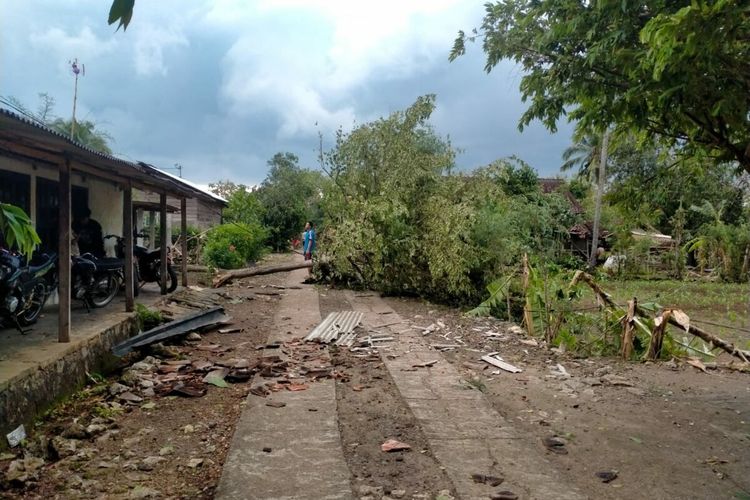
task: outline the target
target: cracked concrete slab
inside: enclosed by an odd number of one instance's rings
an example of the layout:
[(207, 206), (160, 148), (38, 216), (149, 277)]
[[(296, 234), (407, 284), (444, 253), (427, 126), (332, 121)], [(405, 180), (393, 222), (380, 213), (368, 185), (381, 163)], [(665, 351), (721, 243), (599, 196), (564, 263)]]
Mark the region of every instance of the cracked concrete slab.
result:
[[(218, 499), (242, 499), (253, 498), (276, 499), (354, 499), (350, 483), (350, 474), (343, 455), (338, 425), (335, 386), (334, 380), (327, 379), (311, 384), (306, 391), (275, 393), (266, 398), (250, 395), (235, 432), (216, 495)], [(285, 326), (269, 335), (268, 342), (283, 341), (302, 337), (321, 321), (317, 294), (310, 285), (297, 289), (286, 289), (276, 314), (275, 324)], [(286, 280), (288, 285), (297, 285), (305, 279), (308, 271), (304, 269), (289, 273)], [(270, 401), (284, 402), (286, 406), (279, 408), (265, 406)]]
[[(459, 372), (436, 351), (432, 350), (420, 332), (403, 328), (404, 323), (391, 328), (397, 340), (393, 342), (383, 360), (401, 395), (413, 413), (428, 439), (431, 450), (448, 474), (461, 498), (487, 498), (487, 487), (473, 482), (471, 474), (500, 474), (506, 478), (502, 488), (512, 490), (522, 498), (579, 500), (585, 497), (557, 471), (538, 448), (535, 437), (526, 435), (517, 430), (491, 406), (482, 393), (470, 388), (461, 378)], [(404, 321), (377, 296), (358, 297), (352, 292), (345, 292), (346, 297), (354, 310), (363, 312), (365, 326), (380, 324), (384, 311), (393, 311), (386, 316), (393, 322)], [(436, 364), (430, 367), (413, 368), (416, 364), (437, 360)]]

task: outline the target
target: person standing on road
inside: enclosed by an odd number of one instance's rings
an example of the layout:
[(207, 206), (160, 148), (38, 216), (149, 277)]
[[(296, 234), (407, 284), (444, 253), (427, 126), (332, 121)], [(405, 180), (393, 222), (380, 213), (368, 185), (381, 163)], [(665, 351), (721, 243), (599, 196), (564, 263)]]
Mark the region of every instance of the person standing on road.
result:
[(303, 238), (303, 253), (305, 261), (312, 260), (312, 255), (315, 250), (316, 242), (316, 236), (313, 222), (307, 221), (305, 227)]

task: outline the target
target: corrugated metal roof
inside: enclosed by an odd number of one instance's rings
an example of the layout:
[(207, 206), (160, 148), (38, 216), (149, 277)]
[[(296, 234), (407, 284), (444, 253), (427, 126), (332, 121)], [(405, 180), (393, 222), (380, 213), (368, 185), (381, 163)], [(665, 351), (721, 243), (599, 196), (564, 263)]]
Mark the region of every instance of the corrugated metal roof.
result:
[(315, 341), (329, 343), (336, 341), (336, 345), (351, 345), (356, 337), (353, 331), (359, 324), (363, 317), (363, 312), (347, 311), (331, 313), (305, 337), (305, 341)]

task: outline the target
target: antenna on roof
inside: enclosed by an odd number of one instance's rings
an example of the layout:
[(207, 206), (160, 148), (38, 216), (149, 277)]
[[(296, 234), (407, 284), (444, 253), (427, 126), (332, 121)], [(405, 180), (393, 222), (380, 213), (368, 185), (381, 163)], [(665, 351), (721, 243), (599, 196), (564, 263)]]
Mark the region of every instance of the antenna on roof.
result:
[(70, 140), (74, 140), (75, 134), (75, 118), (77, 99), (77, 88), (79, 73), (81, 76), (85, 76), (85, 65), (81, 64), (80, 67), (77, 58), (75, 59), (69, 62), (72, 71), (75, 76), (73, 107), (72, 115), (70, 136)]
[(180, 163), (175, 163), (174, 166), (170, 167), (160, 167), (161, 170), (177, 170), (178, 172), (178, 177), (182, 179), (182, 171), (183, 167)]

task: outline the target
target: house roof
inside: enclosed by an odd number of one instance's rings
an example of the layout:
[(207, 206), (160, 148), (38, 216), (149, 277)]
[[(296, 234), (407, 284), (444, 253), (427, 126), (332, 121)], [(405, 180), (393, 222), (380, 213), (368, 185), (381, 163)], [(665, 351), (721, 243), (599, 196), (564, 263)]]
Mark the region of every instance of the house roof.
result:
[(50, 164), (54, 166), (59, 165), (62, 158), (74, 159), (73, 170), (83, 171), (122, 183), (131, 183), (136, 187), (159, 191), (165, 191), (171, 194), (193, 198), (201, 198), (210, 202), (226, 204), (224, 200), (190, 183), (159, 170), (154, 166), (141, 162), (133, 162), (94, 150), (37, 121), (0, 107), (0, 154)]
[(215, 201), (226, 205), (228, 201), (222, 197), (217, 195), (209, 190), (204, 188), (197, 184), (164, 171), (157, 168), (158, 171), (165, 175), (189, 185), (196, 190), (201, 192)]
[(571, 206), (571, 210), (575, 215), (583, 214), (585, 211), (579, 200), (567, 189), (560, 189), (565, 187), (565, 180), (557, 178), (539, 178), (538, 183), (543, 193), (548, 194), (555, 192), (559, 192), (561, 194), (567, 199)]

